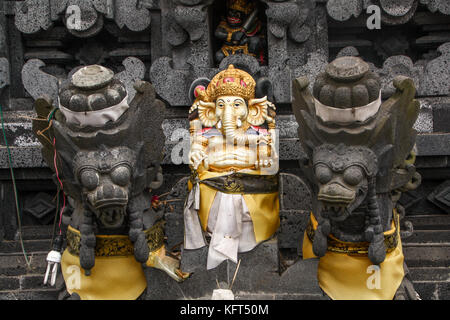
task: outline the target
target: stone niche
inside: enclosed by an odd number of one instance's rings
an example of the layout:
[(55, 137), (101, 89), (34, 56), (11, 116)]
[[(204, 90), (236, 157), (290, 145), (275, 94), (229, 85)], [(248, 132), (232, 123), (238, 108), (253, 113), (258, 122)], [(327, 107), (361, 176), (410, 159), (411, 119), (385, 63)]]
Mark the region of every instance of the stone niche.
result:
[(214, 57), (215, 53), (220, 46), (214, 38), (214, 32), (220, 20), (220, 15), (223, 11), (223, 2), (210, 0), (168, 0), (160, 3), (161, 9), (161, 22), (164, 41), (170, 45), (170, 54), (159, 58), (152, 65), (150, 72), (150, 78), (155, 87), (158, 94), (172, 106), (186, 106), (190, 104), (188, 97), (189, 87), (193, 80), (202, 77), (211, 79), (213, 75), (224, 69), (230, 64), (247, 71), (255, 78), (268, 77), (273, 85), (273, 97), (275, 103), (291, 103), (291, 80), (302, 74), (310, 72), (314, 74), (327, 62), (328, 50), (327, 44), (326, 15), (324, 7), (318, 5), (312, 0), (273, 1), (267, 0), (258, 1), (260, 19), (265, 24), (266, 36), (266, 63), (261, 65), (255, 57), (241, 54), (230, 55), (217, 64)]

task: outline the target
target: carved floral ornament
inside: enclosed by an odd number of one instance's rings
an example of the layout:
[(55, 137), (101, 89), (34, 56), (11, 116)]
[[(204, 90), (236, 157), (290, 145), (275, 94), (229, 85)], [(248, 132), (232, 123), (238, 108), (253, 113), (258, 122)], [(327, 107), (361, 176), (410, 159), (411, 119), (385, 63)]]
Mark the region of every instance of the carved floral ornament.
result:
[(445, 14), (450, 14), (450, 3), (446, 0), (327, 0), (326, 7), (329, 16), (338, 21), (345, 21), (353, 17), (359, 17), (362, 12), (372, 5), (376, 5), (380, 7), (382, 11), (382, 16), (383, 22), (394, 24), (405, 23), (414, 15), (419, 3), (426, 5), (431, 12), (439, 12)]
[(113, 2), (108, 0), (51, 0), (47, 1), (35, 0), (26, 0), (15, 3), (15, 25), (22, 33), (33, 33), (43, 30), (48, 30), (56, 20), (62, 19), (68, 30), (73, 34), (80, 37), (92, 36), (101, 30), (103, 26), (103, 18), (114, 19), (119, 28), (123, 28), (125, 26), (132, 31), (141, 31), (146, 29), (150, 24), (150, 13), (148, 5), (140, 5), (138, 0), (117, 0)]
[[(450, 55), (450, 43), (448, 42), (440, 45), (437, 49), (439, 56), (430, 61), (421, 60), (413, 62), (410, 57), (403, 55), (390, 56), (384, 62), (380, 69), (371, 63), (367, 63), (370, 65), (370, 70), (375, 72), (380, 76), (382, 93), (382, 98), (386, 99), (395, 92), (393, 81), (396, 76), (402, 75), (413, 79), (419, 96), (434, 95), (449, 95), (448, 81), (450, 72), (450, 67), (447, 62)], [(338, 52), (338, 57), (348, 55), (355, 56), (359, 56), (358, 50), (353, 47), (347, 47)]]
[(310, 13), (310, 9), (307, 4), (307, 1), (272, 1), (262, 0), (267, 3), (268, 9), (265, 11), (268, 19), (268, 31), (277, 38), (282, 38), (287, 34), (291, 40), (298, 43), (302, 43), (309, 39), (312, 30), (306, 25), (306, 21)]

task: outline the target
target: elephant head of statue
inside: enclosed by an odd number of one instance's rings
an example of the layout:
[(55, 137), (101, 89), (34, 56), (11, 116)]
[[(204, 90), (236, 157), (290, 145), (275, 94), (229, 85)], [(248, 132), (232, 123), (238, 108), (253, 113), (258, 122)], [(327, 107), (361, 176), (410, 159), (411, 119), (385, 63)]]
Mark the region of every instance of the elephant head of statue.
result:
[(267, 95), (259, 98), (255, 98), (255, 93), (264, 92), (263, 87), (267, 87), (267, 78), (261, 78), (256, 82), (251, 75), (244, 71), (236, 68), (231, 64), (227, 69), (219, 73), (205, 86), (207, 80), (203, 78), (203, 84), (194, 82), (193, 86), (195, 86), (193, 93), (196, 99), (191, 109), (191, 114), (197, 110), (199, 119), (203, 127), (215, 127), (220, 130), (227, 139), (234, 142), (241, 143), (246, 141), (246, 136), (245, 131), (251, 126), (259, 126), (266, 122), (273, 123), (275, 114), (275, 106), (268, 100)]

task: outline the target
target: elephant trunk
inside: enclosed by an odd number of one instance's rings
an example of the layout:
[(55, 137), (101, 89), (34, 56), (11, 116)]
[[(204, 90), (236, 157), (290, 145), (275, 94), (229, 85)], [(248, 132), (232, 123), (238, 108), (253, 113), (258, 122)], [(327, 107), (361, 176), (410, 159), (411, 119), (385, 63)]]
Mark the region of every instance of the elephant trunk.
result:
[(244, 144), (246, 141), (247, 137), (245, 133), (241, 133), (237, 132), (237, 126), (236, 124), (237, 120), (235, 116), (233, 115), (232, 110), (228, 109), (229, 110), (225, 110), (224, 115), (223, 113), (222, 123), (225, 135), (227, 139), (232, 139), (233, 143), (235, 138), (237, 144)]

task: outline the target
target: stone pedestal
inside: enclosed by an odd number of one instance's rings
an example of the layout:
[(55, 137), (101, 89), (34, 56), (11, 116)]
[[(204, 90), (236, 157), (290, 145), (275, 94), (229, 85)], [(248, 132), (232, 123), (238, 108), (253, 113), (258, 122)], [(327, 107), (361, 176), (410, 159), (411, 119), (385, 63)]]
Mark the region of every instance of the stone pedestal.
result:
[[(284, 299), (289, 298), (299, 299), (303, 298), (320, 299), (325, 298), (320, 289), (316, 278), (317, 272), (318, 259), (299, 260), (280, 274), (280, 265), (278, 239), (275, 237), (262, 243), (250, 252), (238, 254), (238, 258), (241, 262), (232, 289), (236, 299)], [(233, 261), (225, 261), (216, 268), (211, 270), (206, 270), (208, 247), (195, 250), (182, 250), (181, 269), (185, 272), (190, 272), (191, 276), (182, 283), (177, 283), (159, 270), (147, 268), (145, 272), (148, 280), (147, 299), (211, 299), (214, 289), (230, 288), (237, 266)]]

